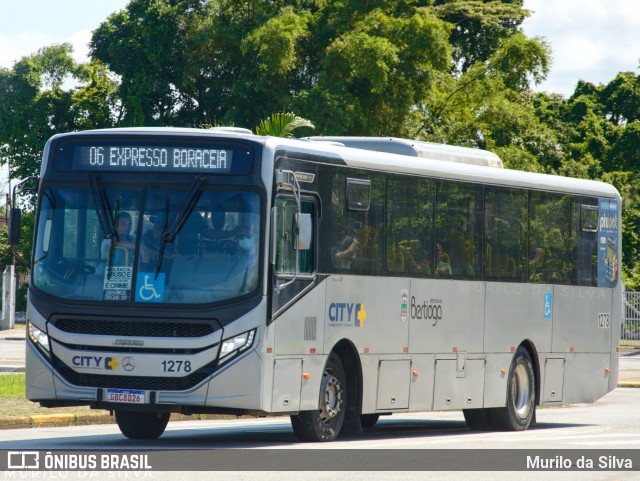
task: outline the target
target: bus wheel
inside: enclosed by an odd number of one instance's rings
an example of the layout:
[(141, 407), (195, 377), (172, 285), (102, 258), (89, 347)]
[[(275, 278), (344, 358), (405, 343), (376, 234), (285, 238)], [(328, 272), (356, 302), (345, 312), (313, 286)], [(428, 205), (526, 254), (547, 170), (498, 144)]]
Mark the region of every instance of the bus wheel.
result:
[(527, 350), (521, 346), (516, 352), (511, 364), (507, 386), (507, 403), (506, 407), (500, 408), (495, 408), (491, 410), (491, 415), (493, 427), (500, 430), (518, 431), (527, 429), (531, 423), (535, 412), (535, 376), (530, 356)]
[(361, 414), (360, 417), (361, 426), (364, 428), (371, 428), (376, 424), (379, 419), (379, 414)]
[(344, 420), (346, 405), (346, 383), (344, 371), (340, 359), (335, 353), (331, 353), (326, 363), (321, 383), (318, 410), (300, 412), (298, 415), (291, 415), (291, 421), (294, 432), (300, 441), (321, 442), (332, 441), (338, 436)]
[(471, 430), (484, 431), (491, 430), (492, 426), (490, 417), (489, 410), (484, 408), (480, 408), (476, 409), (464, 409), (463, 412), (465, 420), (468, 426)]
[(156, 439), (162, 435), (169, 421), (170, 413), (160, 413), (136, 411), (116, 410), (115, 413), (116, 422), (123, 435), (131, 439)]

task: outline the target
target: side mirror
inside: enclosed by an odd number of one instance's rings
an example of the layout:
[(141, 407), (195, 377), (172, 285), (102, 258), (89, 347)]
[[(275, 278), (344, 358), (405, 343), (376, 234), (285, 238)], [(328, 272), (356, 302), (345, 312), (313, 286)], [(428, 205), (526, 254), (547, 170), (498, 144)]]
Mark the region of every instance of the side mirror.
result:
[(298, 238), (296, 248), (299, 250), (307, 250), (311, 248), (313, 230), (311, 214), (305, 213), (296, 214), (296, 219), (298, 230)]
[(20, 243), (21, 231), (21, 209), (17, 208), (11, 208), (10, 211), (8, 229), (8, 245), (17, 245)]

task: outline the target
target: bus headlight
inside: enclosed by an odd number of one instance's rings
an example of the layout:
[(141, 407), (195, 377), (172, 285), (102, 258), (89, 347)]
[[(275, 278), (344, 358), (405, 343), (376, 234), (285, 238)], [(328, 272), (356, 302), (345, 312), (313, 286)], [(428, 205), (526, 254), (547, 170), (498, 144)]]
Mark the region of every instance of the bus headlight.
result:
[(234, 337), (223, 341), (220, 350), (220, 363), (225, 362), (241, 352), (249, 348), (253, 343), (256, 331), (254, 328), (253, 330), (240, 334)]
[(28, 331), (30, 340), (37, 346), (41, 348), (48, 356), (50, 352), (49, 338), (46, 333), (35, 326), (30, 322), (28, 322)]

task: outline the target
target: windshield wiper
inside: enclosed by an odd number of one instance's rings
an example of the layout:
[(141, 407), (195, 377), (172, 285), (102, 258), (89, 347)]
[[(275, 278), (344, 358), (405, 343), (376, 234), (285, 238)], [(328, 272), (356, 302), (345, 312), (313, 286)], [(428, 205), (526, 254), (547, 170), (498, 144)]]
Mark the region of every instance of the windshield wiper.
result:
[(95, 203), (98, 220), (101, 228), (104, 233), (104, 238), (112, 240), (111, 241), (107, 257), (108, 261), (107, 270), (107, 278), (110, 278), (111, 274), (111, 268), (113, 253), (114, 241), (118, 241), (118, 235), (115, 226), (114, 220), (111, 214), (105, 192), (99, 187), (97, 177), (89, 174), (90, 184)]
[(202, 192), (201, 189), (202, 185), (206, 183), (207, 178), (203, 176), (197, 176), (194, 181), (190, 186), (185, 195), (173, 218), (170, 227), (168, 224), (168, 199), (165, 203), (165, 216), (162, 236), (161, 236), (158, 256), (156, 264), (155, 275), (156, 280), (162, 263), (164, 255), (166, 242), (172, 243), (186, 222), (194, 207), (197, 203)]
[(154, 280), (155, 278), (157, 281), (157, 278), (162, 262), (166, 245), (165, 233), (167, 232), (168, 222), (169, 202), (168, 198), (165, 199), (164, 216), (164, 220), (162, 232), (156, 264)]

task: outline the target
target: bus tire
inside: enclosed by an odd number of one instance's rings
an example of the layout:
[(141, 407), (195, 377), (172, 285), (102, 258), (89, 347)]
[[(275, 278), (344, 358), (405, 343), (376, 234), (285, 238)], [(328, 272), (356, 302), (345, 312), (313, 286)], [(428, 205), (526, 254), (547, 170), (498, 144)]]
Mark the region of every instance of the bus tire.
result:
[(490, 411), (485, 408), (479, 408), (477, 409), (464, 409), (463, 412), (465, 420), (468, 426), (471, 430), (478, 431), (486, 431), (491, 430), (492, 426), (490, 415)]
[(380, 415), (378, 414), (361, 414), (360, 417), (361, 426), (364, 428), (372, 428), (376, 424), (379, 419)]
[(155, 439), (161, 436), (165, 430), (171, 413), (162, 413), (135, 411), (116, 410), (115, 417), (119, 428), (123, 435), (130, 439)]
[(491, 419), (493, 428), (498, 430), (513, 431), (526, 430), (531, 424), (535, 411), (536, 386), (535, 375), (530, 355), (524, 347), (520, 346), (515, 353), (510, 367), (507, 385), (507, 402), (505, 407), (491, 409)]
[(346, 394), (346, 379), (343, 367), (339, 357), (335, 353), (331, 353), (325, 365), (319, 395), (319, 406), (317, 410), (303, 411), (296, 415), (291, 415), (291, 421), (294, 432), (299, 440), (307, 442), (326, 442), (334, 440), (338, 435), (344, 421), (347, 403)]

